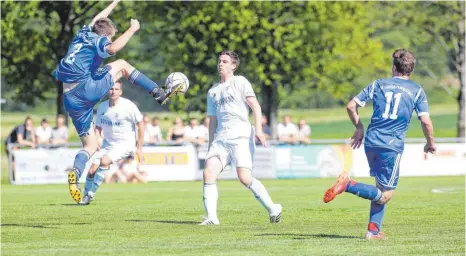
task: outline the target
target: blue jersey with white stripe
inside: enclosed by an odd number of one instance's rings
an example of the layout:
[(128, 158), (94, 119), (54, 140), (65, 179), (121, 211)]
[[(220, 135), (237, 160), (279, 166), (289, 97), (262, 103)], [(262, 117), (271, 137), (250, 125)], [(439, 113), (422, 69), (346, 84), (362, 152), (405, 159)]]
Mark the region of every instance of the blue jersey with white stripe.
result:
[(111, 42), (109, 38), (105, 36), (101, 36), (91, 31), (93, 27), (85, 25), (82, 29), (80, 29), (72, 41), (64, 58), (60, 62), (57, 68), (54, 72), (54, 76), (59, 80), (66, 83), (72, 83), (82, 81), (95, 73), (103, 61), (103, 59), (112, 56), (105, 50), (107, 46), (111, 44)]
[(410, 80), (397, 77), (384, 79), (379, 79), (375, 81), (362, 90), (354, 99), (360, 106), (364, 106), (368, 101), (373, 100), (373, 114), (366, 133), (365, 146), (370, 147), (387, 148), (399, 152), (403, 152), (405, 137), (412, 115), (414, 109), (418, 116), (428, 115), (428, 100), (422, 87), (416, 83)]

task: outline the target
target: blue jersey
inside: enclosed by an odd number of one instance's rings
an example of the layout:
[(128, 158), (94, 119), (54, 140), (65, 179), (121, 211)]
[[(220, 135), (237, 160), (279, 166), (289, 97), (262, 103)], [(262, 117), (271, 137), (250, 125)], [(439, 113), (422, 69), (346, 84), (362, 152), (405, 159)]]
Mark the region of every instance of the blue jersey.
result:
[(360, 92), (354, 99), (360, 106), (364, 106), (369, 100), (373, 100), (373, 114), (367, 130), (365, 142), (365, 147), (387, 148), (399, 152), (403, 152), (405, 137), (412, 115), (414, 109), (418, 116), (428, 115), (428, 102), (424, 91), (422, 87), (416, 83), (410, 80), (397, 77), (391, 77), (393, 78), (381, 79), (375, 81)]
[(85, 25), (82, 29), (80, 29), (72, 41), (69, 47), (66, 55), (60, 62), (57, 68), (54, 72), (54, 76), (59, 80), (66, 83), (72, 83), (84, 80), (95, 73), (101, 64), (104, 58), (107, 58), (113, 56), (106, 51), (106, 47), (111, 44), (111, 42), (108, 37), (99, 35), (91, 31), (93, 27)]

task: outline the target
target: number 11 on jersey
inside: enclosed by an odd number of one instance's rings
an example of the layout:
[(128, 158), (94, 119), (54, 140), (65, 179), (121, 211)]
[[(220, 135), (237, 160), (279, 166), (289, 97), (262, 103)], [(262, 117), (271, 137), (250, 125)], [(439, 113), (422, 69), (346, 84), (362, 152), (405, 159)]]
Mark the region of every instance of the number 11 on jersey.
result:
[[(393, 119), (397, 119), (397, 114), (401, 98), (401, 93), (397, 93), (394, 95), (393, 96), (393, 92), (387, 92), (386, 94), (385, 92), (386, 103), (385, 110), (383, 114), (382, 113), (382, 118), (386, 119), (388, 118)], [(394, 104), (393, 109), (391, 114), (389, 115), (390, 110), (390, 106), (393, 98), (394, 98)]]

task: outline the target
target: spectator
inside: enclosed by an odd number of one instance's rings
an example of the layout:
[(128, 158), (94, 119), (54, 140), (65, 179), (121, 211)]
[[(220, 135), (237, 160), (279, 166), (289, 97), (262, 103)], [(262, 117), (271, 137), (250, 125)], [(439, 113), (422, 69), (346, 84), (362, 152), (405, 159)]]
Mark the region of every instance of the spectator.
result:
[(297, 126), (291, 122), (291, 120), (290, 116), (286, 115), (285, 117), (284, 115), (283, 123), (280, 123), (277, 128), (277, 132), (278, 138), (280, 142), (289, 143), (295, 143), (298, 132)]
[(151, 130), (149, 131), (150, 133), (151, 139), (152, 139), (157, 143), (163, 142), (163, 138), (161, 129), (159, 125), (160, 123), (160, 121), (158, 117), (153, 117), (152, 120)]
[(183, 142), (184, 132), (184, 126), (183, 122), (180, 117), (176, 117), (175, 121), (174, 122), (174, 126), (173, 126), (168, 130), (167, 139), (169, 141), (173, 141), (179, 143)]
[(68, 128), (65, 124), (65, 116), (61, 114), (58, 114), (56, 118), (56, 127), (53, 128), (52, 133), (51, 143), (54, 145), (64, 145), (68, 143), (69, 139), (69, 135)]
[(263, 132), (267, 140), (268, 139), (271, 137), (271, 132), (270, 128), (268, 124), (268, 120), (266, 116), (264, 114), (262, 117), (262, 126)]
[[(119, 169), (117, 165), (115, 165), (111, 164), (109, 170), (105, 173), (105, 177), (104, 179), (105, 183), (117, 183), (115, 182), (123, 183), (127, 183), (126, 177), (125, 176), (123, 172)], [(99, 167), (98, 165), (92, 165), (91, 168), (94, 166), (96, 166), (93, 168), (97, 168)]]
[(209, 140), (205, 139), (201, 129), (199, 125), (198, 126), (198, 121), (194, 118), (193, 117), (190, 121), (189, 126), (185, 127), (184, 132), (184, 140), (188, 142), (190, 142), (196, 145), (199, 145), (204, 143)]
[(52, 136), (52, 130), (46, 118), (43, 118), (41, 121), (40, 126), (35, 129), (35, 135), (37, 144), (49, 144), (51, 140)]
[(149, 143), (155, 143), (155, 138), (152, 138), (151, 136), (152, 128), (153, 128), (150, 122), (150, 120), (147, 114), (144, 114), (143, 117), (143, 121), (145, 125), (144, 142), (144, 144)]
[(311, 129), (309, 125), (308, 124), (307, 125), (305, 120), (301, 119), (298, 124), (299, 130), (298, 129), (297, 141), (298, 141), (305, 144), (310, 144), (311, 142), (310, 138), (309, 138), (311, 134)]
[(205, 116), (203, 120), (203, 124), (199, 126), (200, 134), (202, 139), (203, 138), (207, 143), (209, 140), (209, 128), (210, 120), (209, 116)]
[(126, 159), (123, 160), (120, 165), (120, 173), (122, 173), (126, 175), (126, 182), (139, 183), (147, 183), (147, 181), (145, 177), (147, 173), (141, 169), (138, 162), (134, 157), (135, 156), (131, 156)]

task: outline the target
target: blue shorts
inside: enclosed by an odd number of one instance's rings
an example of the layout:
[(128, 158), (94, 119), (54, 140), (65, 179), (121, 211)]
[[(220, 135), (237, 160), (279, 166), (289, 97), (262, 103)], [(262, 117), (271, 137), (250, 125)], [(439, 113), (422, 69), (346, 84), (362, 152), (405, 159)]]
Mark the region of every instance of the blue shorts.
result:
[(93, 75), (84, 80), (80, 81), (76, 87), (64, 94), (64, 105), (80, 137), (87, 135), (92, 126), (93, 118), (93, 108), (107, 93), (113, 86), (114, 82), (110, 73), (111, 67), (107, 65), (100, 69)]
[(389, 149), (365, 147), (366, 156), (369, 164), (370, 170), (370, 176), (375, 177), (378, 184), (382, 186), (385, 190), (394, 190), (398, 184), (399, 176), (399, 167), (402, 153), (397, 152)]

